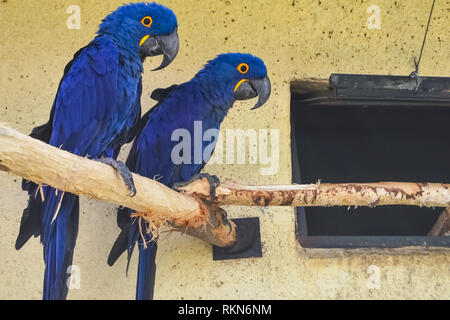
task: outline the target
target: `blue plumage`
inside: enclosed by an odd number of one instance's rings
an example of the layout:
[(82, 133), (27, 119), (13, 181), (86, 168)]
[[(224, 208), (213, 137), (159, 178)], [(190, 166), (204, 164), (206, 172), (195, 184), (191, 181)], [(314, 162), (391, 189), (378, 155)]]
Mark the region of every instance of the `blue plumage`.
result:
[[(187, 181), (200, 172), (210, 157), (206, 156), (202, 161), (195, 161), (195, 152), (201, 152), (201, 157), (205, 149), (211, 142), (202, 142), (201, 148), (196, 149), (193, 142), (188, 153), (191, 155), (190, 160), (180, 164), (172, 158), (172, 151), (179, 141), (172, 141), (172, 134), (179, 129), (187, 130), (193, 139), (195, 122), (201, 121), (203, 131), (201, 135), (207, 130), (220, 128), (221, 123), (236, 99), (246, 99), (261, 95), (260, 103), (264, 103), (270, 94), (270, 83), (267, 77), (267, 71), (263, 61), (256, 57), (248, 54), (223, 54), (211, 61), (189, 82), (158, 92), (153, 95), (162, 95), (160, 103), (143, 118), (142, 131), (136, 139), (128, 156), (127, 165), (131, 170), (143, 176), (156, 179), (160, 182), (170, 187), (179, 182)], [(139, 229), (146, 230), (147, 226), (146, 222), (130, 219), (131, 210), (124, 208), (120, 208), (118, 214), (118, 223), (122, 231), (111, 252), (108, 263), (112, 264), (124, 250), (128, 250), (128, 262), (137, 241), (140, 253), (136, 294), (136, 299), (152, 299), (155, 273), (156, 268), (155, 261), (157, 247), (156, 242), (150, 242), (152, 236), (146, 233), (143, 240)], [(260, 92), (258, 83), (263, 82), (267, 85), (264, 90)], [(147, 248), (142, 244), (147, 241)], [(138, 223), (142, 223), (141, 229)], [(243, 92), (243, 96), (238, 93)]]
[[(131, 141), (134, 132), (133, 127), (138, 122), (141, 113), (140, 98), (142, 90), (141, 74), (145, 57), (163, 54), (170, 51), (172, 59), (177, 52), (166, 48), (153, 37), (171, 34), (171, 39), (177, 41), (176, 29), (177, 23), (174, 13), (166, 7), (153, 3), (139, 3), (122, 6), (105, 18), (99, 28), (96, 38), (85, 47), (77, 52), (66, 68), (53, 105), (49, 123), (33, 130), (32, 136), (52, 145), (79, 155), (96, 159), (102, 157), (116, 157), (121, 145)], [(30, 193), (29, 206), (25, 209), (21, 224), (21, 228), (16, 244), (17, 250), (32, 236), (40, 235), (44, 248), (45, 271), (43, 299), (65, 299), (68, 292), (68, 277), (67, 268), (71, 265), (78, 229), (78, 197), (71, 194), (64, 194), (50, 187), (44, 187), (45, 202), (38, 194), (36, 185), (24, 182), (22, 187)], [(152, 22), (151, 26), (146, 25), (147, 20)]]

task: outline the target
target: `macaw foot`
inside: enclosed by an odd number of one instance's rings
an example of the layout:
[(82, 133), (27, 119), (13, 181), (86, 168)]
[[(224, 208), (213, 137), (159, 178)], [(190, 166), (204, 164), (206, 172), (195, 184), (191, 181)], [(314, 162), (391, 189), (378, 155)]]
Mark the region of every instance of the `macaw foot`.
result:
[(208, 174), (209, 173), (199, 173), (191, 178), (189, 181), (185, 182), (174, 183), (173, 188), (176, 189), (186, 186), (195, 181), (203, 178), (207, 179), (208, 182), (210, 186), (210, 193), (211, 201), (215, 200), (216, 198), (216, 188), (220, 185), (220, 181), (217, 176)]
[(219, 209), (222, 219), (223, 224), (229, 227), (229, 233), (228, 233), (229, 235), (232, 231), (232, 227), (228, 219), (228, 217), (227, 213), (224, 209), (220, 208)]
[(102, 159), (96, 159), (96, 161), (106, 164), (114, 168), (121, 177), (125, 184), (128, 188), (130, 190), (130, 194), (128, 194), (132, 197), (136, 195), (136, 190), (134, 182), (131, 171), (128, 168), (123, 162), (114, 160), (115, 159), (109, 158), (104, 158)]

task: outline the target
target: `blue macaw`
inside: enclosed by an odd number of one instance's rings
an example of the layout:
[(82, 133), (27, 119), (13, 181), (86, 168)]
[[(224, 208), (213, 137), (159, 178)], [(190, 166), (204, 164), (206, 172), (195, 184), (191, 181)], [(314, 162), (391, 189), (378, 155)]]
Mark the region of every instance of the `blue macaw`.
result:
[[(172, 133), (178, 129), (185, 129), (194, 137), (194, 122), (201, 121), (203, 133), (207, 130), (214, 129), (219, 130), (221, 123), (236, 100), (245, 100), (259, 96), (258, 102), (253, 109), (258, 108), (264, 104), (270, 96), (271, 88), (265, 64), (261, 59), (249, 54), (231, 53), (219, 55), (208, 63), (192, 80), (181, 85), (155, 91), (151, 97), (160, 102), (144, 116), (138, 126), (140, 131), (134, 142), (126, 163), (131, 170), (141, 175), (152, 179), (156, 177), (158, 181), (172, 188), (179, 182), (188, 181), (198, 176), (204, 166), (211, 156), (212, 151), (211, 142), (203, 142), (201, 148), (194, 148), (193, 144), (188, 152), (191, 156), (189, 160), (181, 162), (172, 158), (172, 151), (178, 142), (172, 140)], [(139, 260), (136, 295), (136, 299), (153, 299), (156, 266), (155, 261), (157, 249), (157, 242), (152, 240), (152, 234), (141, 235), (140, 230), (148, 230), (148, 224), (143, 220), (132, 220), (129, 215), (133, 213), (130, 209), (121, 207), (118, 211), (117, 221), (119, 226), (122, 230), (111, 251), (108, 260), (108, 264), (112, 265), (124, 251), (128, 251), (128, 265), (136, 242), (138, 242), (139, 252)], [(210, 154), (203, 158), (203, 153), (208, 146)], [(209, 179), (210, 184), (214, 183), (214, 179)], [(212, 141), (213, 148), (217, 141)]]
[[(146, 57), (165, 55), (159, 70), (170, 64), (177, 54), (179, 46), (176, 16), (171, 10), (159, 4), (142, 2), (133, 4), (123, 5), (106, 17), (100, 25), (95, 39), (75, 54), (73, 59), (66, 67), (55, 98), (48, 123), (34, 129), (31, 136), (80, 156), (86, 156), (111, 165), (119, 172), (133, 195), (135, 191), (131, 175), (124, 164), (115, 160), (123, 144), (131, 141), (135, 133), (134, 128), (141, 116), (140, 100), (142, 89), (141, 75), (143, 71), (143, 63)], [(78, 196), (61, 192), (50, 187), (39, 188), (36, 184), (23, 180), (23, 189), (29, 193), (28, 207), (24, 210), (19, 233), (16, 243), (16, 249), (20, 249), (32, 235), (36, 237), (40, 235), (44, 248), (45, 273), (44, 278), (43, 299), (65, 299), (68, 293), (69, 267), (72, 263), (74, 249), (78, 231), (79, 209), (79, 200)]]

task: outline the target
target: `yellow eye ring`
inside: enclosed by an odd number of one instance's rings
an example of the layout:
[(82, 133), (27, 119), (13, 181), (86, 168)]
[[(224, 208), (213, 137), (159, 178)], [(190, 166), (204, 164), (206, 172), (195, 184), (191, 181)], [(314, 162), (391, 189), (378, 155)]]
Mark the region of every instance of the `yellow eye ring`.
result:
[(151, 17), (149, 16), (145, 16), (147, 17), (142, 18), (141, 22), (143, 26), (144, 25), (146, 27), (150, 27), (152, 25), (153, 21)]
[(245, 74), (249, 71), (249, 67), (248, 64), (244, 63), (241, 63), (237, 68), (237, 69), (241, 74)]

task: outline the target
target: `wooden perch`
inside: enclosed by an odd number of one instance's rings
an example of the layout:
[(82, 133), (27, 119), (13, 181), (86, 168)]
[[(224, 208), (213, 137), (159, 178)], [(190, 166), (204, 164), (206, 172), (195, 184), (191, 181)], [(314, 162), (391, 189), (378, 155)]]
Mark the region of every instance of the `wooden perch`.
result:
[(180, 231), (193, 235), (217, 246), (224, 247), (232, 245), (235, 241), (236, 234), (235, 225), (231, 222), (232, 229), (222, 223), (222, 218), (215, 206), (208, 206), (200, 200), (194, 196), (184, 195), (175, 191), (156, 181), (137, 175), (133, 175), (137, 192), (134, 197), (128, 196), (130, 192), (114, 169), (107, 165), (75, 155), (49, 145), (18, 132), (5, 125), (0, 125), (0, 170), (7, 171), (39, 184), (49, 185), (63, 191), (79, 195), (85, 195), (127, 207), (134, 210), (149, 222), (157, 224), (168, 224)]
[[(398, 182), (334, 184), (322, 183), (308, 185), (266, 186), (244, 186), (229, 182), (223, 182), (216, 190), (216, 205), (264, 206), (324, 207), (337, 206), (366, 206), (373, 207), (385, 205), (407, 205), (427, 207), (447, 207), (450, 203), (450, 185), (437, 183), (410, 183)], [(184, 194), (194, 194), (204, 200), (210, 200), (209, 193), (209, 184), (202, 180), (198, 180), (180, 189)]]
[(428, 234), (428, 236), (436, 237), (441, 236), (449, 236), (450, 234), (450, 208), (446, 208), (442, 213)]
[(213, 203), (209, 197), (209, 184), (204, 180), (196, 181), (180, 189), (181, 194), (156, 181), (134, 174), (137, 195), (129, 198), (129, 191), (115, 171), (107, 165), (74, 155), (20, 133), (4, 125), (0, 125), (0, 170), (7, 171), (39, 184), (49, 185), (63, 191), (79, 195), (86, 195), (133, 209), (143, 218), (154, 224), (168, 224), (180, 231), (185, 232), (220, 247), (232, 246), (236, 241), (236, 226), (231, 221), (231, 229), (223, 223), (222, 218), (218, 210), (218, 205), (271, 206), (352, 206), (409, 205), (432, 207), (450, 207), (450, 184), (420, 183), (315, 184), (309, 185), (251, 187), (228, 183), (221, 184), (216, 190), (217, 198)]

